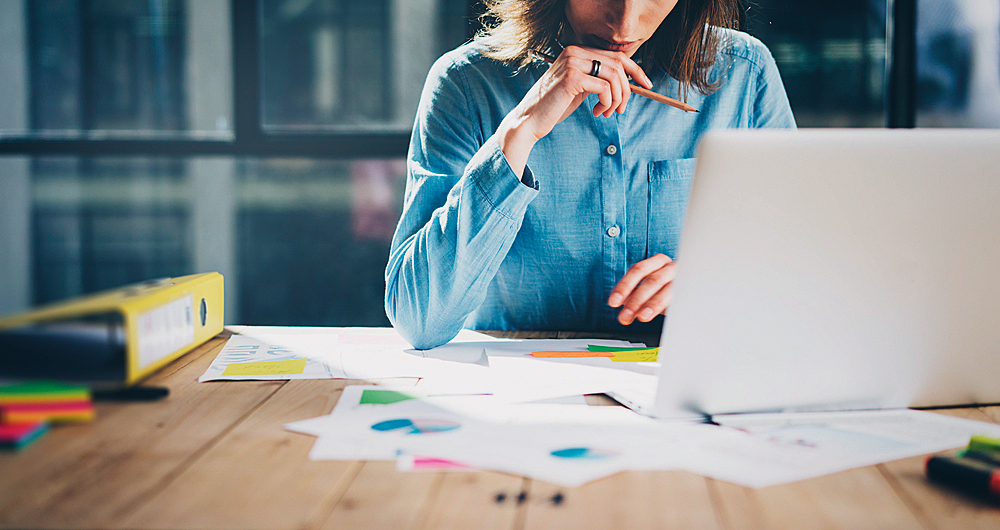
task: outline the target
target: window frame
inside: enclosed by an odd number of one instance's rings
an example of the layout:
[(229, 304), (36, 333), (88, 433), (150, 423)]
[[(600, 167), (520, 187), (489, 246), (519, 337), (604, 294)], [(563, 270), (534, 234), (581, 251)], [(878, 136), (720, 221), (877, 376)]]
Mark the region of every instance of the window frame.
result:
[[(325, 131), (321, 132), (267, 132), (261, 120), (260, 24), (261, 6), (257, 0), (230, 0), (233, 50), (242, 50), (232, 56), (233, 82), (233, 133), (226, 138), (185, 138), (183, 133), (155, 138), (78, 138), (0, 137), (0, 155), (161, 156), (301, 157), (336, 158), (377, 157), (406, 157), (410, 136), (408, 132)], [(885, 114), (885, 127), (914, 127), (916, 120), (915, 98), (916, 82), (916, 0), (887, 0), (887, 78)], [(477, 12), (479, 0), (469, 0), (467, 15)], [(470, 32), (475, 28), (470, 22)]]

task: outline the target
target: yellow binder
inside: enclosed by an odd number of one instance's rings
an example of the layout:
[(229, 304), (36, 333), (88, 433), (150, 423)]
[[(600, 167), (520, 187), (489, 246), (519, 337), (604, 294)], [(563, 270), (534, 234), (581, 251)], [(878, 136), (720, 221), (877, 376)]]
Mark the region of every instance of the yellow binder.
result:
[(32, 311), (0, 319), (0, 377), (39, 377), (86, 382), (98, 386), (132, 385), (222, 331), (224, 318), (223, 276), (216, 272), (149, 281), (41, 307)]

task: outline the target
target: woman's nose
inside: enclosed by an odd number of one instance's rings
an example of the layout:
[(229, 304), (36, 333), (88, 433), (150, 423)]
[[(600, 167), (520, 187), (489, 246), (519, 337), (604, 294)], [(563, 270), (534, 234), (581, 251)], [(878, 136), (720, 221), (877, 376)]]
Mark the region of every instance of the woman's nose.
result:
[(639, 16), (639, 9), (637, 9), (637, 2), (630, 0), (618, 0), (610, 2), (605, 15), (606, 22), (613, 31), (613, 36), (616, 40), (623, 41), (633, 40), (631, 38), (638, 24)]

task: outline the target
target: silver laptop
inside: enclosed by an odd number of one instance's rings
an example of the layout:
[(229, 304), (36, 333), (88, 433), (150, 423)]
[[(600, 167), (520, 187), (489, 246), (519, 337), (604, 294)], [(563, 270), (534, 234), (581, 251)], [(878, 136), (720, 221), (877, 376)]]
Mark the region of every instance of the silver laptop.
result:
[(940, 406), (1000, 402), (1000, 130), (813, 130), (789, 131), (719, 131), (706, 136), (700, 146), (686, 223), (677, 259), (677, 278), (660, 345), (661, 373), (653, 415), (664, 417), (693, 412), (709, 414), (790, 410), (834, 410)]

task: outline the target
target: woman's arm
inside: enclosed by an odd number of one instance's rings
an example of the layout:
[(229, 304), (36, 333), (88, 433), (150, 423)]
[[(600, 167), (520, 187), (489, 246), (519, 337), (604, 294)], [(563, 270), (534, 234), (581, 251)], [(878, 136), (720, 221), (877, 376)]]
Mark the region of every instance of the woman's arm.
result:
[[(403, 212), (392, 243), (386, 274), (385, 311), (398, 331), (417, 348), (430, 348), (447, 342), (457, 334), (467, 318), (485, 299), (486, 291), (514, 241), (528, 206), (538, 192), (521, 182), (533, 144), (569, 115), (590, 92), (604, 92), (594, 114), (623, 111), (628, 89), (616, 80), (624, 79), (625, 67), (607, 52), (568, 48), (504, 119), (496, 132), (485, 139), (478, 105), (491, 105), (495, 101), (476, 101), (461, 69), (448, 59), (439, 60), (432, 69), (421, 98), (408, 156), (408, 178)], [(599, 57), (606, 63), (600, 78), (581, 73), (577, 67), (590, 67), (593, 59), (585, 57)], [(646, 76), (627, 57), (634, 75)]]
[(392, 243), (386, 273), (385, 307), (390, 320), (403, 337), (417, 348), (431, 348), (447, 342), (457, 334), (468, 315), (482, 303), (487, 288), (515, 238), (526, 208), (538, 191), (521, 183), (504, 158), (495, 137), (482, 138), (478, 121), (479, 112), (470, 105), (469, 87), (451, 60), (441, 59), (432, 69), (422, 95), (408, 156), (408, 174), (403, 211)]

